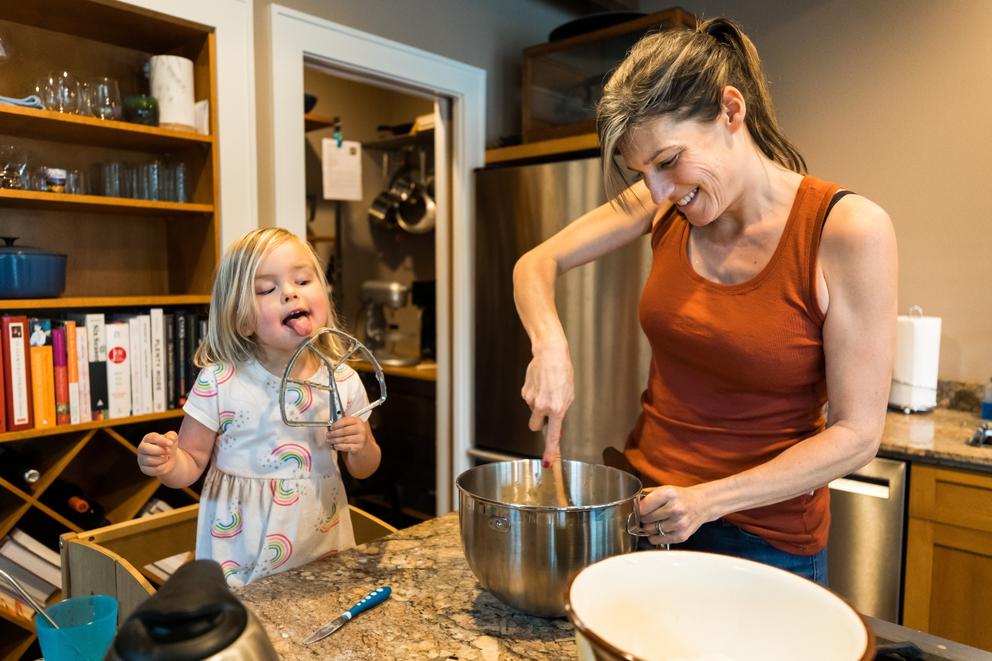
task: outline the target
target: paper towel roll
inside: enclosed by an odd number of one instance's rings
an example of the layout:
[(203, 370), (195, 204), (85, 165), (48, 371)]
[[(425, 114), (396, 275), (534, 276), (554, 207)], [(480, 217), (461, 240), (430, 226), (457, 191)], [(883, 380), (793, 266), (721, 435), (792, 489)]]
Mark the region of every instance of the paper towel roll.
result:
[(160, 126), (178, 130), (195, 131), (193, 62), (185, 57), (171, 55), (158, 55), (150, 57), (150, 83), (151, 95), (158, 100)]
[(898, 316), (897, 340), (891, 390), (889, 401), (890, 405), (903, 410), (922, 411), (933, 409), (936, 403), (941, 327), (941, 317), (922, 316), (922, 309), (919, 314), (913, 314), (911, 309), (911, 314)]

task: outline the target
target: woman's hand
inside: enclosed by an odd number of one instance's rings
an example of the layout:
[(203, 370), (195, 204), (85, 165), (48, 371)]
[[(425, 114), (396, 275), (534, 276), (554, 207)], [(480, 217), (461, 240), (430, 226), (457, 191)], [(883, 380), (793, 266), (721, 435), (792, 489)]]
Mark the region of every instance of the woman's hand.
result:
[(348, 453), (359, 452), (374, 442), (371, 429), (368, 423), (355, 416), (346, 416), (337, 420), (326, 434), (326, 439), (330, 446), (339, 452)]
[(704, 523), (717, 518), (710, 515), (705, 499), (697, 487), (679, 487), (668, 485), (651, 489), (641, 500), (639, 504), (642, 529), (648, 532), (659, 532), (663, 533), (649, 536), (648, 541), (653, 544), (672, 544), (686, 541)]
[(158, 477), (170, 474), (176, 467), (176, 451), (178, 447), (178, 434), (174, 431), (169, 431), (164, 434), (152, 433), (146, 434), (137, 448), (137, 459), (140, 470), (147, 476)]
[(521, 395), (532, 411), (528, 427), (533, 431), (540, 431), (547, 421), (543, 459), (545, 467), (549, 466), (553, 460), (560, 456), (560, 445), (563, 418), (574, 399), (574, 375), (567, 345), (536, 351), (528, 366)]

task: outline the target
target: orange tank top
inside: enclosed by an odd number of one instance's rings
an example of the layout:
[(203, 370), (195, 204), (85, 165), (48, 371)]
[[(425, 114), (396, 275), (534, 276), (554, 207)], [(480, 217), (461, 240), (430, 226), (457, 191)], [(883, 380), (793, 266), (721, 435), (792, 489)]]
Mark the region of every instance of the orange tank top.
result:
[[(800, 185), (778, 245), (767, 265), (749, 281), (727, 286), (707, 280), (694, 271), (687, 254), (690, 225), (675, 212), (658, 222), (652, 232), (653, 264), (640, 301), (639, 318), (653, 351), (647, 387), (642, 396), (642, 411), (625, 447), (628, 460), (643, 476), (659, 484), (688, 486), (725, 477), (771, 460), (787, 448), (823, 429), (826, 384), (822, 335), (823, 318), (815, 297), (815, 270), (821, 231), (829, 203), (839, 186), (806, 175)], [(826, 545), (830, 520), (828, 488), (824, 487), (779, 503), (727, 515), (725, 520), (761, 537), (780, 550), (800, 555), (814, 555)]]

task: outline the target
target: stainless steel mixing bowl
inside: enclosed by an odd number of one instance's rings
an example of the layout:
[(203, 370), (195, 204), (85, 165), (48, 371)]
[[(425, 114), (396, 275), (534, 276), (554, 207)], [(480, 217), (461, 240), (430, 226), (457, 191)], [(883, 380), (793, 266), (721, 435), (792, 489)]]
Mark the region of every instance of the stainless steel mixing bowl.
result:
[(457, 478), (461, 539), (468, 564), (484, 588), (505, 603), (528, 614), (555, 618), (565, 614), (565, 593), (572, 578), (587, 565), (607, 557), (634, 550), (638, 540), (626, 530), (634, 518), (641, 482), (631, 474), (608, 466), (565, 460), (562, 467), (571, 506), (557, 506), (547, 499), (552, 490), (539, 488), (542, 472), (540, 460), (520, 460), (487, 464), (467, 470)]

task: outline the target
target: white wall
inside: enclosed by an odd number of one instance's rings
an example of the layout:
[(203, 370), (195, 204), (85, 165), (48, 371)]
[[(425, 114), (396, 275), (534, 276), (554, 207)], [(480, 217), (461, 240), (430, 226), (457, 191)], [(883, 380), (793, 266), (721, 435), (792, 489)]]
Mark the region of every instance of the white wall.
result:
[[(992, 127), (987, 110), (992, 104), (992, 44), (987, 27), (992, 24), (992, 3), (987, 0), (876, 0), (768, 0), (744, 3), (727, 0), (687, 0), (679, 4), (696, 14), (729, 16), (741, 21), (762, 54), (783, 129), (805, 155), (812, 174), (841, 183), (881, 204), (893, 218), (900, 249), (899, 308), (903, 313), (914, 304), (943, 319), (940, 377), (947, 380), (986, 381), (992, 374), (992, 234), (989, 226), (990, 209), (985, 194), (991, 169), (987, 155), (992, 149)], [(653, 12), (671, 4), (663, 0), (645, 0), (641, 6)]]

